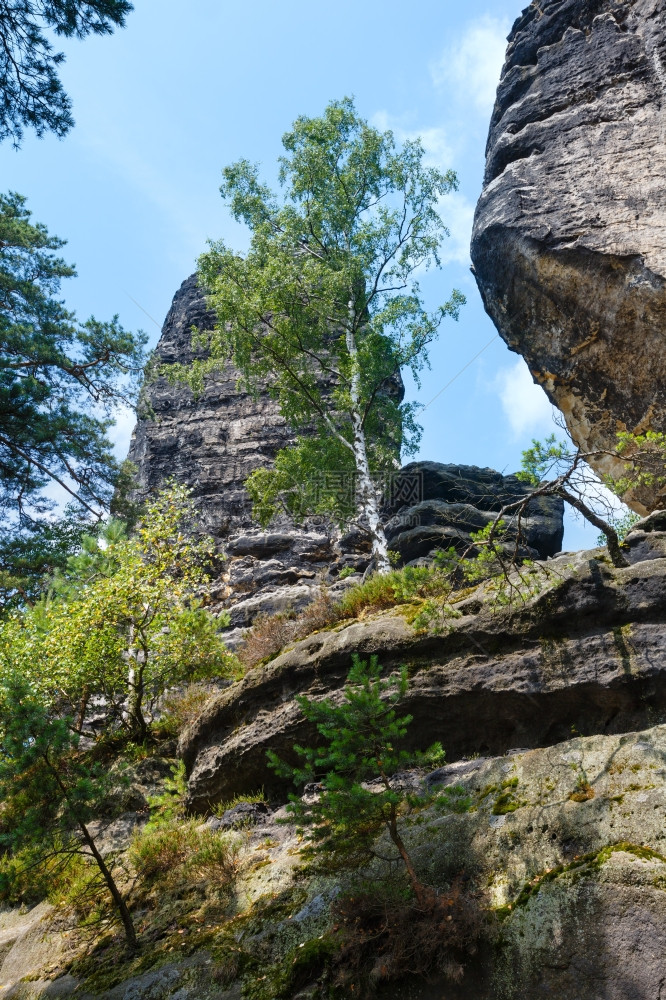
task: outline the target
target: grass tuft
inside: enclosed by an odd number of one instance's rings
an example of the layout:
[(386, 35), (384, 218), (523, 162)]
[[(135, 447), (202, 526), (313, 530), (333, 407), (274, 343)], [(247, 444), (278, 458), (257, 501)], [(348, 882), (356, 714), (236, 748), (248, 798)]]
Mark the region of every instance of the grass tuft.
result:
[(452, 590), (448, 574), (437, 568), (409, 566), (383, 575), (376, 574), (348, 591), (337, 603), (332, 600), (327, 590), (323, 589), (317, 599), (298, 614), (292, 611), (284, 612), (269, 616), (259, 616), (246, 636), (237, 656), (246, 669), (271, 660), (285, 648), (319, 630), (331, 627), (343, 621), (359, 618), (366, 614), (447, 596)]

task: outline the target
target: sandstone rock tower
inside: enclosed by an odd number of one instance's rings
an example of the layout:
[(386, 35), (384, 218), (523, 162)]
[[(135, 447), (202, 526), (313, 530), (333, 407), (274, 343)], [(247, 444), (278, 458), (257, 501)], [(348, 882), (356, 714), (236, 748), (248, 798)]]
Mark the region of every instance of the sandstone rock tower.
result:
[[(254, 396), (238, 388), (235, 368), (230, 363), (214, 377), (208, 378), (204, 392), (197, 398), (188, 387), (157, 378), (146, 390), (153, 418), (138, 420), (128, 455), (137, 468), (139, 485), (144, 493), (156, 489), (171, 477), (192, 487), (203, 528), (215, 538), (228, 558), (220, 580), (211, 589), (211, 597), (222, 604), (233, 604), (232, 626), (247, 626), (258, 613), (299, 607), (308, 602), (321, 585), (324, 568), (333, 558), (331, 537), (322, 528), (296, 528), (290, 523), (265, 533), (252, 521), (250, 500), (243, 483), (255, 468), (272, 463), (278, 451), (292, 442), (294, 437), (279, 412), (278, 405), (267, 392)], [(194, 274), (181, 284), (167, 315), (156, 353), (163, 364), (192, 360), (191, 329), (211, 330), (216, 319), (207, 309), (205, 299)]]
[[(230, 362), (206, 383), (204, 391), (196, 397), (188, 387), (159, 378), (149, 382), (145, 392), (153, 415), (138, 419), (128, 457), (136, 465), (141, 493), (148, 494), (172, 478), (191, 487), (204, 529), (213, 536), (226, 558), (221, 576), (210, 588), (211, 599), (219, 606), (230, 607), (232, 627), (243, 630), (258, 614), (297, 609), (312, 601), (324, 583), (333, 595), (352, 584), (339, 579), (342, 568), (364, 571), (369, 562), (369, 546), (358, 530), (344, 536), (316, 519), (298, 526), (285, 517), (263, 531), (252, 519), (251, 502), (243, 483), (254, 469), (272, 464), (278, 451), (295, 440), (268, 391), (253, 395), (237, 387), (237, 372)], [(417, 484), (416, 490), (396, 490), (385, 510), (390, 547), (404, 563), (428, 561), (437, 549), (457, 545), (462, 551), (469, 546), (470, 534), (487, 524), (508, 499), (523, 494), (524, 486), (514, 477), (468, 466), (423, 462), (407, 465), (398, 476)], [(216, 323), (193, 274), (179, 288), (165, 321), (156, 354), (163, 364), (192, 360), (192, 327), (210, 331)], [(546, 558), (560, 551), (562, 540), (562, 502), (556, 499), (536, 498), (523, 522), (523, 557)], [(397, 379), (394, 391), (403, 394), (402, 381)]]
[[(251, 525), (250, 502), (242, 483), (257, 466), (272, 462), (278, 450), (294, 439), (279, 413), (278, 404), (265, 393), (256, 398), (237, 389), (237, 373), (230, 363), (218, 375), (207, 380), (204, 392), (197, 398), (187, 386), (171, 384), (161, 377), (148, 386), (148, 396), (155, 418), (138, 420), (128, 456), (137, 467), (139, 481), (145, 490), (155, 489), (170, 476), (191, 486), (207, 530), (217, 538)], [(204, 295), (192, 274), (179, 288), (165, 320), (157, 350), (160, 361), (165, 364), (192, 361), (191, 335), (193, 326), (205, 331), (214, 328), (215, 317), (207, 309)]]

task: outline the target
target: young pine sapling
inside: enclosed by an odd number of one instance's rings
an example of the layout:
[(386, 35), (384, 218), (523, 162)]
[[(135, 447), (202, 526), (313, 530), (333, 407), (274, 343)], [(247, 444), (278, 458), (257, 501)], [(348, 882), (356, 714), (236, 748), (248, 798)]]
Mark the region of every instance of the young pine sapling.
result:
[(314, 723), (322, 739), (321, 746), (293, 748), (302, 761), (297, 767), (286, 764), (274, 752), (268, 751), (270, 764), (278, 774), (292, 779), (298, 787), (317, 781), (317, 794), (304, 797), (291, 796), (288, 810), (299, 826), (308, 828), (310, 852), (336, 866), (356, 866), (376, 855), (376, 841), (383, 828), (397, 852), (397, 857), (389, 860), (402, 862), (417, 903), (424, 904), (428, 893), (418, 874), (401, 832), (400, 816), (409, 800), (408, 794), (391, 783), (391, 776), (407, 766), (422, 762), (438, 765), (444, 757), (439, 743), (422, 755), (404, 749), (404, 739), (412, 717), (397, 711), (408, 690), (407, 670), (403, 667), (398, 678), (383, 679), (376, 656), (367, 663), (354, 654), (342, 701), (338, 705), (330, 699), (315, 701), (301, 695), (296, 699), (306, 719)]

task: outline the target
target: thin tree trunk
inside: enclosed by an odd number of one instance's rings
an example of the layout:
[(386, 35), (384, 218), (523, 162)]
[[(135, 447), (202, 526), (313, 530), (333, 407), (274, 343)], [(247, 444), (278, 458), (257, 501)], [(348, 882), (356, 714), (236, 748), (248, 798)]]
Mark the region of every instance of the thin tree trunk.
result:
[(418, 903), (422, 906), (426, 903), (424, 888), (416, 873), (410, 856), (398, 831), (395, 813), (391, 817), (386, 823), (389, 835), (400, 855), (404, 864), (413, 890)]
[(626, 567), (630, 564), (621, 552), (619, 538), (614, 528), (600, 517), (579, 498), (560, 486), (556, 493), (576, 509), (580, 511), (589, 522), (603, 532), (606, 538), (609, 555), (614, 566), (620, 568)]
[[(384, 819), (390, 838), (396, 847), (405, 866), (410, 882), (418, 903), (422, 906), (426, 903), (424, 886), (419, 879), (408, 851), (398, 831), (396, 806), (393, 802), (390, 807), (390, 815)], [(380, 764), (379, 769), (384, 788), (389, 792), (391, 791), (391, 784), (388, 776)]]
[(144, 664), (140, 664), (138, 658), (138, 652), (134, 644), (134, 628), (133, 624), (130, 628), (130, 642), (128, 650), (128, 714), (130, 726), (134, 734), (141, 740), (145, 739), (147, 731), (147, 726), (142, 709)]
[(43, 757), (55, 779), (62, 793), (65, 800), (69, 803), (85, 842), (91, 853), (102, 875), (122, 921), (128, 946), (132, 950), (136, 950), (138, 946), (138, 941), (129, 909), (111, 873), (97, 847), (84, 821), (76, 815), (76, 806), (72, 807), (69, 793), (56, 768), (51, 762), (46, 752)]
[(352, 299), (349, 303), (349, 324), (346, 334), (347, 347), (352, 363), (352, 371), (350, 387), (351, 403), (351, 412), (353, 428), (353, 445), (358, 485), (358, 493), (360, 512), (365, 517), (372, 542), (372, 555), (376, 571), (381, 574), (389, 573), (391, 566), (388, 555), (388, 544), (380, 517), (377, 491), (371, 477), (367, 453), (367, 445), (362, 419), (362, 411), (360, 399), (360, 375), (358, 367), (358, 353), (353, 325), (354, 309)]
[(85, 684), (80, 702), (78, 715), (75, 726), (76, 732), (80, 733), (82, 732), (85, 716), (87, 709), (90, 696), (90, 686)]
[(130, 949), (134, 951), (138, 948), (138, 941), (129, 909), (111, 873), (97, 847), (85, 824), (82, 820), (77, 820), (78, 824), (82, 832), (84, 839), (96, 862), (119, 913), (124, 929), (127, 943)]
[(130, 724), (132, 731), (140, 740), (144, 739), (147, 733), (147, 724), (142, 710), (143, 690), (143, 667), (135, 661), (130, 661), (128, 676), (129, 693), (128, 698), (128, 712)]

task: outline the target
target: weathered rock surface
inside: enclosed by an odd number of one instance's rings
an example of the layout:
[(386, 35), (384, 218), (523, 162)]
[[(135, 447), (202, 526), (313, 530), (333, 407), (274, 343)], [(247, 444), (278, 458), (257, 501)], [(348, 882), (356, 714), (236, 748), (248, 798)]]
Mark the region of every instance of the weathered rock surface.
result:
[(613, 569), (604, 549), (564, 555), (539, 565), (540, 593), (511, 608), (491, 611), (492, 593), (486, 586), (455, 605), (460, 618), (446, 619), (442, 633), (418, 632), (399, 614), (387, 614), (309, 637), (214, 698), (194, 726), (183, 735), (180, 748), (189, 774), (189, 808), (202, 811), (243, 789), (277, 790), (276, 779), (266, 765), (266, 748), (289, 755), (295, 741), (305, 745), (317, 737), (292, 699), (301, 692), (314, 697), (341, 691), (354, 651), (364, 658), (375, 653), (388, 671), (407, 663), (411, 678), (407, 708), (415, 720), (411, 733), (420, 746), (441, 739), (451, 759), (476, 753), (503, 753), (512, 747), (546, 746), (565, 739), (573, 725), (582, 733), (618, 733), (666, 718), (666, 531), (650, 530), (662, 524), (654, 519), (643, 522), (628, 539), (629, 568)]
[[(154, 416), (139, 418), (128, 456), (136, 465), (142, 495), (157, 489), (171, 477), (190, 486), (203, 524), (227, 558), (220, 574), (208, 590), (214, 606), (231, 609), (231, 626), (226, 641), (234, 647), (257, 615), (300, 609), (313, 600), (325, 583), (333, 596), (351, 584), (337, 583), (341, 570), (350, 568), (363, 573), (370, 561), (370, 545), (356, 530), (342, 537), (317, 518), (297, 527), (286, 518), (264, 531), (252, 520), (251, 503), (243, 482), (257, 467), (270, 467), (278, 451), (295, 440), (268, 391), (254, 396), (237, 388), (238, 372), (229, 364), (207, 382), (204, 392), (196, 398), (188, 387), (159, 378), (149, 383), (145, 392)], [(515, 477), (504, 477), (489, 469), (413, 462), (388, 484), (391, 547), (407, 562), (428, 557), (437, 547), (467, 546), (470, 531), (478, 530), (520, 487)], [(215, 320), (193, 275), (181, 285), (165, 321), (157, 353), (164, 365), (192, 360), (191, 329), (212, 330)], [(525, 523), (526, 539), (523, 555), (530, 558), (552, 555), (562, 546), (562, 503), (556, 500), (541, 500)], [(403, 393), (401, 381), (393, 391)]]
[[(445, 785), (460, 784), (470, 798), (470, 811), (417, 826), (410, 835), (410, 846), (431, 879), (438, 884), (463, 868), (478, 884), (487, 886), (492, 904), (504, 907), (499, 949), (482, 957), (473, 983), (462, 984), (461, 996), (507, 1000), (530, 1000), (550, 996), (563, 1000), (640, 1000), (662, 997), (666, 976), (666, 830), (666, 727), (662, 725), (641, 732), (573, 739), (553, 747), (449, 767), (440, 775)], [(415, 997), (438, 997), (426, 989)], [(509, 802), (500, 800), (509, 788)]]
[[(76, 924), (72, 917), (63, 919), (49, 903), (43, 902), (29, 910), (10, 910), (0, 913), (0, 998), (20, 997), (21, 989), (12, 988), (12, 984), (26, 977), (37, 979), (40, 975), (46, 977), (49, 971), (65, 958), (71, 947), (67, 932)], [(54, 997), (70, 996), (72, 992), (62, 991), (57, 984), (44, 982), (38, 995)]]
[[(377, 995), (396, 1000), (536, 1000), (659, 1000), (666, 973), (666, 725), (621, 734), (571, 738), (551, 747), (450, 764), (425, 778), (426, 787), (440, 791), (457, 787), (458, 812), (442, 802), (403, 820), (402, 833), (422, 879), (444, 887), (463, 870), (471, 887), (483, 890), (485, 905), (499, 909), (503, 922), (489, 932), (495, 940), (470, 961), (460, 985), (413, 979), (388, 985)], [(293, 879), (299, 856), (294, 828), (277, 821), (286, 815), (282, 810), (262, 814), (248, 836), (249, 859), (262, 859), (243, 873), (238, 897), (247, 905), (258, 899), (286, 898), (297, 884), (292, 905), (241, 939), (244, 952), (269, 964), (331, 929), (330, 903), (338, 891), (340, 876)], [(14, 911), (0, 915), (0, 929), (12, 929), (13, 965), (1, 965), (0, 998), (20, 1000), (73, 995), (93, 1000), (85, 985), (71, 978), (18, 982), (23, 974), (42, 975), (52, 957), (61, 954), (68, 937), (54, 932), (49, 906), (24, 914)], [(240, 981), (226, 989), (217, 982), (211, 953), (205, 950), (170, 955), (168, 963), (146, 968), (149, 952), (142, 953), (142, 969), (95, 995), (101, 1000), (238, 1000), (244, 995)], [(377, 861), (372, 875), (380, 879), (396, 875)], [(298, 986), (296, 997), (310, 997), (315, 983)], [(41, 965), (33, 962), (35, 942), (41, 941)]]
[[(666, 3), (662, 0), (540, 0), (527, 6), (512, 28), (490, 128), (483, 192), (476, 211), (472, 245), (473, 267), (486, 308), (509, 347), (524, 356), (534, 377), (562, 412), (574, 439), (585, 451), (615, 448), (617, 431), (666, 430), (666, 102)], [(645, 488), (631, 500), (641, 514), (661, 505), (659, 490)], [(622, 472), (616, 460), (597, 458), (591, 462), (599, 472)]]
[[(161, 377), (147, 384), (147, 396), (155, 419), (140, 419), (136, 427), (128, 456), (138, 469), (138, 479), (144, 491), (155, 490), (172, 477), (191, 486), (206, 528), (217, 538), (252, 525), (249, 499), (242, 483), (256, 467), (271, 465), (278, 450), (292, 443), (293, 437), (280, 414), (277, 403), (266, 394), (255, 397), (237, 388), (237, 371), (229, 364), (207, 380), (204, 391), (197, 397), (186, 385), (171, 384)], [(207, 310), (204, 294), (197, 284), (196, 275), (192, 275), (180, 286), (165, 320), (157, 350), (158, 359), (164, 364), (187, 363), (194, 358), (191, 344), (192, 328), (208, 331), (214, 328), (215, 316)]]
[[(235, 604), (232, 626), (246, 626), (258, 613), (279, 611), (288, 605), (298, 608), (312, 599), (335, 556), (333, 540), (327, 531), (312, 525), (300, 529), (288, 522), (269, 532), (261, 531), (251, 517), (251, 502), (243, 483), (254, 469), (271, 465), (278, 451), (294, 442), (294, 436), (279, 413), (278, 403), (265, 392), (255, 396), (238, 388), (238, 372), (229, 364), (207, 380), (204, 392), (197, 396), (185, 385), (173, 385), (161, 377), (149, 383), (146, 391), (153, 417), (138, 419), (128, 457), (137, 467), (142, 494), (158, 489), (169, 477), (191, 486), (204, 529), (216, 539), (222, 552), (229, 556), (222, 573), (211, 590), (211, 597), (220, 608)], [(205, 332), (214, 328), (215, 317), (207, 308), (204, 296), (193, 274), (178, 290), (164, 324), (156, 353), (163, 364), (186, 363), (193, 358), (191, 342), (193, 326)]]
[[(525, 495), (526, 485), (514, 476), (504, 476), (494, 470), (462, 465), (448, 465), (432, 462), (413, 462), (402, 468), (394, 483), (394, 498), (387, 506), (387, 513), (398, 510), (387, 522), (386, 531), (390, 549), (399, 554), (403, 563), (427, 560), (438, 550), (453, 547), (462, 555), (471, 545), (471, 533), (479, 531), (494, 519), (503, 506)], [(562, 546), (564, 504), (559, 498), (541, 497), (531, 501), (521, 522), (520, 558), (545, 559), (558, 553)], [(516, 519), (508, 516), (506, 531), (507, 544), (514, 541), (517, 529)], [(414, 502), (400, 505), (400, 497), (419, 498)]]

